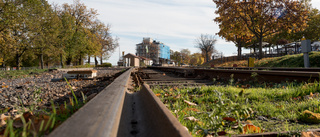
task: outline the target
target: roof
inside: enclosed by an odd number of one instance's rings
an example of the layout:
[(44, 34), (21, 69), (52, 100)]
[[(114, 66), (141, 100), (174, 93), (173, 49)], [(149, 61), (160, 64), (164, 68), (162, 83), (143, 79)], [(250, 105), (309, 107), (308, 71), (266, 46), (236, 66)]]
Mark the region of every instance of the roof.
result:
[(129, 54), (124, 55), (124, 57), (129, 56), (131, 56), (135, 58), (139, 58), (139, 57), (131, 53), (127, 53)]

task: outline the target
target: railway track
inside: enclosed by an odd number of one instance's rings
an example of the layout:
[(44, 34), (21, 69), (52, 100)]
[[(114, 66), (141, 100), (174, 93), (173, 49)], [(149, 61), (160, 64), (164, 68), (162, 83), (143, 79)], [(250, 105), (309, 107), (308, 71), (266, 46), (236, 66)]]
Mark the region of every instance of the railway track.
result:
[[(214, 78), (230, 79), (230, 78), (246, 80), (251, 81), (249, 80), (254, 80), (266, 82), (278, 82), (276, 83), (285, 82), (290, 82), (294, 81), (301, 82), (312, 81), (316, 80), (319, 81), (320, 74), (320, 70), (316, 71), (318, 69), (312, 69), (309, 71), (307, 71), (311, 69), (283, 69), (270, 68), (270, 70), (247, 70), (225, 69), (208, 69), (188, 68), (166, 67), (150, 67), (148, 68), (154, 69), (163, 70), (161, 71), (169, 72), (180, 75), (186, 77), (201, 77), (202, 79), (206, 79), (211, 80)], [(300, 71), (295, 71), (298, 70)]]
[[(188, 130), (183, 126), (179, 122), (171, 113), (167, 108), (155, 95), (150, 88), (155, 87), (186, 87), (195, 86), (212, 85), (212, 77), (230, 78), (231, 73), (236, 78), (250, 78), (253, 73), (257, 73), (259, 80), (272, 81), (280, 82), (281, 81), (296, 81), (319, 80), (319, 76), (318, 72), (276, 71), (248, 70), (197, 69), (161, 67), (151, 67), (146, 69), (136, 69), (132, 68), (128, 70), (120, 76), (111, 84), (57, 128), (48, 136), (53, 137), (71, 137), (75, 136), (79, 137), (104, 136), (135, 137), (161, 137), (168, 136), (172, 137), (179, 136), (187, 137), (191, 136)], [(273, 133), (252, 134), (239, 136), (255, 137), (260, 136), (268, 137), (281, 136), (289, 132), (271, 132)], [(134, 92), (135, 86), (140, 86), (140, 91)], [(312, 130), (315, 131), (320, 131), (320, 130)]]

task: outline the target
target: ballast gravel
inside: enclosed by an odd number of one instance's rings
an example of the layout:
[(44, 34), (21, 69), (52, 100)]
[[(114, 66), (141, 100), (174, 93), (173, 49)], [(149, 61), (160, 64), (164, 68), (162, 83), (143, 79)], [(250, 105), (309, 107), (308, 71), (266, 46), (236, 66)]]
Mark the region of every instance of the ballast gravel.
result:
[(114, 80), (114, 75), (122, 70), (112, 70), (102, 69), (97, 71), (97, 78), (93, 80), (83, 80), (79, 79), (69, 80), (70, 85), (69, 86), (65, 80), (60, 80), (56, 82), (50, 81), (53, 79), (61, 79), (63, 73), (66, 73), (66, 71), (59, 71), (55, 70), (37, 75), (33, 75), (30, 77), (25, 78), (9, 79), (0, 79), (0, 109), (10, 108), (35, 105), (38, 106), (47, 106), (51, 104), (50, 102), (53, 101), (56, 103), (62, 104), (66, 101), (68, 102), (69, 98), (72, 97), (71, 90), (73, 90), (77, 97), (82, 98), (82, 92), (86, 98), (92, 94), (97, 94), (110, 84)]

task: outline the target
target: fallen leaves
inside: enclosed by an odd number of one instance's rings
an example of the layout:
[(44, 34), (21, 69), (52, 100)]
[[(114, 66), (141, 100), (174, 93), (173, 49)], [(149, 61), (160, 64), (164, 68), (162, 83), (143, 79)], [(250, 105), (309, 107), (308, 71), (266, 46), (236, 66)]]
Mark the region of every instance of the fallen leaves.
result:
[(318, 132), (314, 132), (311, 131), (307, 132), (301, 132), (301, 137), (319, 137), (320, 135), (320, 133)]
[(243, 129), (244, 134), (249, 133), (261, 133), (264, 131), (259, 127), (255, 126), (251, 124), (248, 124), (244, 126)]
[(223, 120), (230, 121), (231, 122), (236, 121), (236, 119), (231, 117), (224, 117)]
[(6, 114), (1, 114), (0, 117), (0, 127), (1, 127), (5, 125), (6, 125), (6, 120), (11, 117), (4, 115)]
[(190, 111), (199, 112), (199, 110), (195, 108), (187, 108), (183, 109), (186, 111)]
[(189, 101), (185, 100), (184, 101), (184, 102), (191, 106), (196, 106), (198, 105)]
[(10, 86), (6, 85), (2, 85), (1, 88), (8, 88)]
[(186, 120), (194, 121), (195, 122), (199, 121), (199, 120), (192, 116), (188, 117), (183, 118)]
[(312, 123), (316, 124), (320, 123), (320, 113), (314, 113), (308, 110), (307, 110), (303, 111), (303, 112), (300, 118), (302, 122), (303, 121), (308, 123)]

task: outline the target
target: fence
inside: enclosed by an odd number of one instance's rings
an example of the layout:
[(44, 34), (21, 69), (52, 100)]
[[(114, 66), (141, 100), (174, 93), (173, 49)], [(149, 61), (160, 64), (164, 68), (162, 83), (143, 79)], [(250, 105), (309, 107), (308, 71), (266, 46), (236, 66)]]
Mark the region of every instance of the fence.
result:
[[(249, 57), (252, 57), (257, 59), (258, 57), (259, 59), (259, 55), (256, 53), (251, 54), (253, 53), (249, 54), (246, 54), (242, 55), (240, 59), (236, 56), (223, 57), (217, 58), (206, 63), (203, 65), (208, 65), (212, 64), (217, 65), (222, 64), (226, 62), (235, 61), (248, 60)], [(295, 52), (287, 52), (287, 54), (284, 52), (280, 52), (279, 54), (275, 53), (277, 54), (264, 54), (263, 57), (264, 58), (285, 56), (284, 55), (300, 54), (299, 52), (293, 53)], [(318, 52), (320, 51), (316, 51), (314, 52)]]

